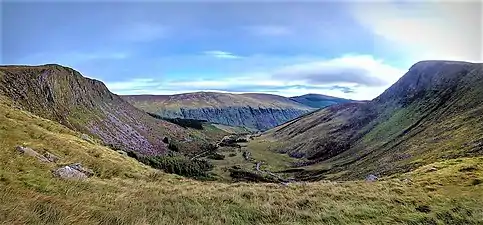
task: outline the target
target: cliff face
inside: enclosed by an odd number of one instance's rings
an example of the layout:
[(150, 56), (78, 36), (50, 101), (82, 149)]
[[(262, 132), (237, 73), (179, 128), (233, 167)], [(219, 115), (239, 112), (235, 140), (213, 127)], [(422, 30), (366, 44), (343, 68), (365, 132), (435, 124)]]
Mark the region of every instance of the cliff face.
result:
[(190, 137), (190, 132), (174, 124), (153, 118), (144, 112), (134, 107), (118, 96), (110, 92), (102, 82), (84, 77), (78, 72), (72, 69), (58, 65), (46, 65), (42, 66), (0, 66), (0, 94), (10, 98), (19, 107), (42, 117), (59, 122), (69, 128), (96, 136), (108, 144), (126, 150), (138, 152), (144, 154), (161, 154), (167, 150), (167, 145), (161, 141), (165, 136), (177, 139), (184, 139)]
[(310, 112), (316, 109), (304, 105), (284, 97), (280, 96), (265, 94), (236, 94), (203, 92), (192, 93), (168, 96), (150, 96), (146, 95), (134, 96), (123, 96), (123, 98), (142, 110), (162, 116), (161, 117), (206, 120), (210, 122), (223, 124), (233, 126), (241, 126), (258, 130), (266, 130)]
[(343, 104), (329, 107), (302, 117), (269, 131), (265, 135), (282, 143), (280, 150), (293, 156), (307, 159), (308, 163), (323, 163), (329, 168), (325, 173), (332, 173), (343, 179), (364, 177), (369, 173), (384, 175), (407, 171), (418, 166), (433, 162), (440, 159), (479, 155), (483, 154), (482, 142), (483, 122), (481, 115), (483, 108), (483, 65), (463, 62), (433, 61), (425, 61), (416, 64), (397, 82), (373, 101)]
[(197, 109), (181, 108), (178, 110), (163, 110), (156, 112), (158, 115), (169, 118), (184, 118), (206, 120), (215, 123), (224, 124), (232, 126), (238, 126), (251, 128), (259, 130), (266, 130), (310, 112), (310, 110), (295, 109), (291, 108), (285, 109), (263, 108), (241, 107), (227, 107), (225, 108), (201, 108)]

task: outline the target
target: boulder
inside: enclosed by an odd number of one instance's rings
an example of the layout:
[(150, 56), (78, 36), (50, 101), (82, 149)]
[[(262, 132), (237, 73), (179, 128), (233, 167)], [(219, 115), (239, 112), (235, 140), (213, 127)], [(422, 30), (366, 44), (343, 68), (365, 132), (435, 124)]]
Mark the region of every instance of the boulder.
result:
[(82, 139), (90, 143), (94, 143), (91, 139), (87, 134), (82, 134), (81, 136), (81, 140)]
[(91, 170), (82, 166), (80, 163), (75, 163), (68, 166), (83, 173), (89, 177), (95, 174), (94, 173), (92, 170)]
[(75, 180), (83, 180), (87, 178), (88, 176), (82, 172), (69, 166), (64, 166), (53, 171), (53, 175), (62, 179)]
[(55, 163), (59, 161), (59, 157), (56, 156), (49, 152), (45, 152), (43, 155), (48, 161), (53, 162)]
[(39, 161), (44, 162), (51, 162), (48, 159), (34, 150), (28, 147), (18, 146), (17, 145), (16, 150), (25, 155), (37, 158)]
[(243, 156), (245, 159), (246, 160), (250, 160), (251, 153), (246, 151), (244, 153), (243, 151)]
[(365, 180), (371, 182), (377, 181), (378, 179), (379, 178), (375, 175), (371, 174), (367, 176)]
[(426, 171), (429, 172), (433, 172), (437, 171), (437, 168), (433, 167), (430, 168)]
[(116, 152), (122, 155), (128, 156), (128, 154), (124, 151), (120, 150), (117, 150)]

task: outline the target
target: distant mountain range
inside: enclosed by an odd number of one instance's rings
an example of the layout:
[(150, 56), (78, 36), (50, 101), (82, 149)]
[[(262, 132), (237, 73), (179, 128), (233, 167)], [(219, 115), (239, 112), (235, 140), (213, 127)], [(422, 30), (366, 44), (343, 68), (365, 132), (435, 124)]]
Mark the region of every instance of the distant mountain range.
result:
[(121, 96), (126, 100), (135, 106), (145, 111), (169, 118), (179, 118), (205, 120), (216, 123), (234, 126), (240, 126), (258, 130), (267, 130), (288, 121), (315, 110), (334, 104), (349, 102), (350, 100), (321, 95), (312, 94), (289, 98), (277, 95), (253, 93), (247, 94), (236, 94), (212, 92), (197, 92), (195, 93), (189, 93), (173, 95), (141, 95)]

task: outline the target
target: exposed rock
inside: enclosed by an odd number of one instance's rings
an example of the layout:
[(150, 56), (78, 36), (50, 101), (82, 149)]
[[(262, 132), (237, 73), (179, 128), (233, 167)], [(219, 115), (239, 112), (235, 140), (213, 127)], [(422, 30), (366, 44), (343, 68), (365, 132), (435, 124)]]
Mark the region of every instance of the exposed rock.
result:
[(17, 145), (16, 150), (25, 155), (37, 158), (39, 161), (44, 162), (51, 162), (50, 160), (45, 157), (34, 150), (28, 147), (18, 146)]
[(121, 150), (117, 150), (116, 152), (122, 155), (128, 156), (126, 152)]
[(53, 171), (53, 175), (57, 177), (62, 179), (79, 180), (83, 180), (87, 178), (88, 176), (82, 172), (69, 166), (64, 166)]
[(75, 163), (71, 165), (68, 167), (72, 167), (71, 168), (83, 173), (84, 174), (89, 177), (95, 174), (94, 173), (92, 170), (91, 170), (84, 167), (79, 163)]
[(426, 172), (433, 172), (437, 171), (437, 168), (433, 167), (429, 168)]
[(245, 159), (246, 160), (250, 160), (251, 154), (250, 152), (245, 151), (244, 153), (243, 151), (243, 156)]
[(366, 181), (373, 182), (378, 180), (378, 177), (375, 175), (371, 174), (366, 177)]
[(54, 162), (54, 163), (59, 161), (60, 158), (56, 156), (49, 152), (45, 152), (43, 155), (48, 161), (53, 162)]
[(90, 137), (86, 134), (82, 134), (81, 136), (81, 140), (82, 139), (90, 143), (94, 143), (93, 142)]

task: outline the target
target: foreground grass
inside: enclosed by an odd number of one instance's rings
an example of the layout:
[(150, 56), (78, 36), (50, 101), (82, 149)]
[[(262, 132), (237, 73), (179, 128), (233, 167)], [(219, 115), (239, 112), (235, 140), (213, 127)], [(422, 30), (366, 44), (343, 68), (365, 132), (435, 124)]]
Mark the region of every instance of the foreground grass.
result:
[[(483, 183), (483, 157), (448, 160), (422, 167), (415, 171), (372, 183), (359, 181), (343, 182), (321, 182), (284, 186), (276, 184), (261, 184), (205, 182), (196, 181), (156, 171), (100, 145), (80, 139), (78, 134), (58, 124), (10, 107), (9, 102), (0, 100), (0, 224), (7, 224), (289, 224), (483, 224)], [(94, 170), (95, 176), (83, 181), (66, 181), (53, 178), (50, 171), (58, 166), (75, 162), (79, 162)], [(15, 151), (15, 145), (26, 145), (38, 151), (49, 151), (62, 159), (56, 164), (42, 163), (32, 158), (21, 155)], [(255, 148), (253, 154), (255, 158), (259, 148)], [(269, 164), (278, 165), (273, 160)]]

